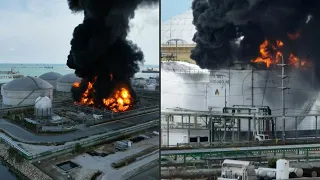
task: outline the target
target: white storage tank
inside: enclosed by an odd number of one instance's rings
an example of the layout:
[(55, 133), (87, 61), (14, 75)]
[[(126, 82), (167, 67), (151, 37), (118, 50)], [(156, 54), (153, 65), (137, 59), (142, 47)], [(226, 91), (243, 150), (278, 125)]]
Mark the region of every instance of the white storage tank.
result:
[(3, 88), (5, 84), (2, 84), (1, 87), (1, 95), (3, 95)]
[(38, 117), (47, 117), (52, 115), (52, 102), (50, 98), (46, 96), (41, 96), (37, 98), (35, 102), (35, 115)]
[(156, 89), (156, 85), (154, 84), (147, 84), (145, 87), (145, 89), (150, 90), (155, 90)]
[(57, 79), (56, 86), (56, 90), (62, 92), (71, 92), (71, 88), (74, 83), (77, 82), (81, 82), (81, 79), (74, 74), (75, 73), (71, 73), (60, 77), (60, 78)]
[(157, 80), (153, 78), (150, 78), (148, 81), (149, 84), (157, 84)]
[(276, 179), (279, 180), (289, 179), (289, 161), (288, 161), (284, 159), (279, 159), (278, 161), (277, 159), (276, 168)]
[(135, 87), (142, 88), (148, 83), (146, 79), (142, 78), (135, 78), (133, 81), (133, 86)]
[(61, 77), (62, 75), (58, 73), (54, 72), (49, 72), (45, 73), (40, 76), (39, 77), (39, 78), (44, 80), (51, 84), (55, 90), (56, 88), (56, 83), (57, 79)]
[(28, 76), (20, 78), (11, 81), (3, 86), (2, 91), (3, 105), (6, 106), (22, 106), (33, 105), (35, 104), (35, 100), (40, 96), (46, 96), (51, 99), (52, 102), (53, 98), (53, 86), (47, 82), (39, 78)]

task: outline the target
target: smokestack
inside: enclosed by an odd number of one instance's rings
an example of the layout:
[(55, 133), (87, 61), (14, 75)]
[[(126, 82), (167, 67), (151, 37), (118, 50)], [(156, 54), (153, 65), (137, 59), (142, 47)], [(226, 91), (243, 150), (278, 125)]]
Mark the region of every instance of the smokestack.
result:
[[(139, 71), (139, 63), (144, 63), (144, 57), (143, 53), (137, 45), (126, 39), (129, 31), (129, 23), (130, 19), (134, 18), (134, 13), (138, 6), (149, 5), (155, 5), (160, 0), (68, 0), (68, 4), (71, 11), (75, 13), (84, 12), (84, 21), (74, 29), (70, 53), (67, 62), (68, 67), (75, 70), (75, 74), (83, 79), (80, 85), (72, 87), (72, 92), (74, 100), (79, 102), (85, 93), (93, 102), (89, 103), (86, 100), (86, 104), (98, 106), (105, 106), (104, 100), (122, 88), (128, 89), (134, 101), (135, 98), (134, 93), (129, 80)], [(89, 88), (91, 90), (86, 92)]]
[[(272, 42), (280, 39), (284, 44), (283, 51), (285, 55), (289, 56), (289, 52), (292, 53), (302, 59), (307, 59), (311, 61), (316, 70), (320, 65), (317, 61), (320, 57), (320, 52), (318, 49), (320, 41), (320, 13), (318, 10), (320, 7), (320, 1), (316, 0), (243, 0), (196, 0), (192, 1), (193, 21), (197, 31), (194, 36), (193, 41), (197, 44), (192, 52), (191, 56), (201, 68), (206, 68), (211, 69), (223, 66), (227, 66), (233, 60), (249, 62), (259, 56), (259, 47), (266, 39)], [(316, 71), (318, 78), (320, 74), (320, 71)], [(239, 37), (242, 39), (239, 44)]]

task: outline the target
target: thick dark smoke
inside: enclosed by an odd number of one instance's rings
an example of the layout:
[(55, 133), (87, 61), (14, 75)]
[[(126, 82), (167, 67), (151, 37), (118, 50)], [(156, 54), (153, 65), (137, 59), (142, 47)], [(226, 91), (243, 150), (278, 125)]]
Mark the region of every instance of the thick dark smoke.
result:
[[(306, 58), (312, 61), (314, 67), (317, 69), (320, 65), (317, 61), (320, 57), (320, 53), (319, 49), (320, 45), (320, 0), (194, 0), (192, 4), (193, 14), (194, 18), (193, 23), (196, 27), (197, 31), (193, 39), (197, 44), (190, 57), (195, 60), (200, 67), (210, 69), (228, 65), (234, 60), (243, 61), (249, 61), (255, 59), (259, 54), (259, 45), (266, 39), (271, 41), (280, 40), (284, 42), (284, 56), (290, 52), (292, 52), (300, 58)], [(289, 34), (294, 34), (300, 32), (300, 37), (294, 40), (290, 39)], [(236, 40), (242, 36), (244, 37), (239, 46), (236, 44)], [(319, 79), (320, 70), (316, 74)]]
[(87, 87), (88, 81), (92, 82), (96, 76), (94, 87), (95, 91), (92, 95), (95, 100), (95, 104), (102, 104), (102, 98), (107, 98), (119, 84), (126, 84), (133, 94), (129, 79), (140, 70), (138, 64), (144, 62), (144, 56), (142, 51), (133, 42), (126, 40), (129, 30), (129, 20), (134, 18), (134, 13), (138, 6), (147, 5), (155, 5), (160, 0), (68, 0), (69, 8), (74, 12), (84, 12), (84, 21), (74, 29), (70, 53), (67, 62), (68, 67), (75, 70), (76, 75), (84, 79), (79, 88), (73, 88), (72, 91), (74, 99), (78, 100)]

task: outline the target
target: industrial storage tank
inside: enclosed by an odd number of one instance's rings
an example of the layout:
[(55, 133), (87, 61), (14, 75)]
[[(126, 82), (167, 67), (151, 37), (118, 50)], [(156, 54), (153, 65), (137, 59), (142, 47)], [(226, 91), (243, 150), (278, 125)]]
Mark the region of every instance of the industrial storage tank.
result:
[[(189, 68), (185, 67), (187, 63), (179, 62), (162, 62), (161, 80), (162, 82), (162, 96), (161, 103), (162, 109), (178, 107), (195, 110), (208, 110), (208, 107), (212, 107), (212, 111), (221, 112), (224, 106), (231, 107), (235, 105), (256, 106), (269, 106), (271, 110), (272, 115), (281, 115), (282, 104), (281, 97), (281, 90), (277, 87), (281, 87), (281, 78), (278, 77), (281, 72), (280, 68), (268, 69), (258, 69), (248, 64), (234, 63), (234, 66), (227, 69), (223, 69), (201, 70), (198, 66), (189, 64)], [(315, 88), (315, 79), (305, 77), (313, 77), (313, 71), (304, 69), (299, 69), (287, 67), (286, 72), (289, 78), (285, 80), (285, 86), (291, 88), (285, 92), (285, 100), (286, 114), (306, 114), (319, 112), (320, 98)], [(310, 130), (315, 129), (315, 117), (302, 117), (298, 119), (298, 130)], [(295, 124), (291, 119), (286, 122), (286, 130), (295, 130)], [(248, 120), (243, 119), (241, 122), (241, 131), (248, 131)], [(276, 125), (276, 130), (282, 130), (282, 124), (279, 120)], [(252, 130), (255, 126), (251, 126)]]
[(13, 80), (3, 86), (2, 95), (3, 101), (3, 105), (6, 106), (20, 106), (33, 105), (35, 104), (35, 100), (40, 96), (48, 96), (52, 101), (53, 97), (53, 86), (47, 82), (39, 78), (29, 76), (25, 77), (24, 77)]
[(57, 79), (61, 77), (62, 75), (58, 73), (54, 72), (48, 72), (46, 73), (45, 73), (39, 76), (39, 78), (44, 80), (48, 82), (52, 85), (55, 90), (56, 88), (56, 83)]
[(155, 90), (156, 89), (156, 85), (154, 84), (147, 84), (144, 89), (151, 90)]
[[(162, 109), (178, 107), (190, 109), (195, 110), (208, 110), (206, 106), (206, 97), (205, 92), (207, 87), (209, 83), (210, 70), (202, 69), (197, 65), (185, 62), (162, 62), (161, 65), (161, 107)], [(220, 110), (222, 112), (222, 106)]]
[(56, 90), (62, 92), (71, 92), (71, 88), (74, 83), (77, 82), (81, 82), (81, 79), (74, 74), (75, 73), (71, 73), (60, 77), (60, 78), (57, 79), (56, 86)]
[(50, 98), (46, 96), (41, 96), (37, 98), (35, 102), (35, 115), (38, 117), (47, 117), (51, 116), (52, 112), (52, 102)]
[(146, 79), (142, 78), (135, 78), (131, 81), (133, 82), (132, 85), (137, 88), (144, 88), (147, 83), (148, 83)]
[(276, 166), (276, 179), (280, 180), (289, 179), (289, 161), (288, 161), (284, 159), (279, 159), (278, 161), (277, 159)]

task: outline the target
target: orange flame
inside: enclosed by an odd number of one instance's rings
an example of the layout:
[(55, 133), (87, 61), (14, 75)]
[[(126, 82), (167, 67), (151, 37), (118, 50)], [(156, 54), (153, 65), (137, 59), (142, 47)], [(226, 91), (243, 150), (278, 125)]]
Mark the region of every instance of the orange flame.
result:
[[(265, 63), (267, 67), (270, 67), (270, 65), (276, 63), (280, 62), (280, 57), (281, 59), (282, 54), (279, 50), (278, 52), (279, 48), (280, 48), (284, 46), (284, 44), (282, 41), (278, 40), (277, 40), (275, 45), (271, 45), (269, 41), (267, 40), (265, 40), (260, 46), (260, 57), (259, 57), (254, 60), (252, 60), (252, 62), (257, 63)], [(270, 45), (275, 52), (276, 50), (275, 59), (273, 56), (272, 52), (269, 51), (268, 47), (270, 47)]]
[(78, 88), (80, 87), (80, 82), (75, 82), (74, 84), (73, 82), (73, 87)]
[(132, 105), (132, 98), (129, 92), (129, 90), (123, 87), (121, 88), (115, 92), (113, 96), (108, 98), (103, 99), (103, 101), (104, 105), (110, 107), (111, 110), (115, 112), (124, 111), (128, 110)]
[(292, 53), (290, 53), (289, 58), (289, 64), (290, 64), (297, 68), (302, 67), (310, 67), (312, 66), (311, 62), (310, 62), (306, 60), (301, 60), (296, 56)]
[[(268, 68), (273, 64), (278, 64), (282, 61), (280, 61), (283, 55), (281, 51), (280, 51), (284, 44), (282, 41), (278, 40), (274, 43), (276, 44), (272, 44), (267, 40), (265, 40), (260, 46), (260, 56), (250, 62), (257, 63), (265, 63)], [(310, 67), (311, 65), (311, 63), (305, 60), (301, 60), (296, 56), (292, 53), (291, 52), (288, 58), (288, 62), (286, 62), (296, 68), (303, 67)], [(273, 52), (269, 51), (272, 50), (273, 50)], [(297, 35), (296, 35), (297, 37), (299, 36)]]
[[(108, 109), (114, 112), (120, 112), (128, 110), (132, 107), (133, 101), (133, 99), (128, 88), (127, 89), (125, 85), (122, 85), (121, 87), (117, 89), (107, 98), (102, 99), (102, 102), (106, 109)], [(87, 87), (87, 88), (83, 94), (78, 102), (74, 102), (75, 104), (90, 105), (94, 105), (94, 101), (93, 94), (95, 90), (93, 86), (96, 81), (96, 76), (92, 82), (88, 82)], [(78, 88), (79, 88), (81, 83), (77, 82), (73, 84), (73, 87)], [(110, 77), (112, 81), (112, 74), (110, 74)]]

